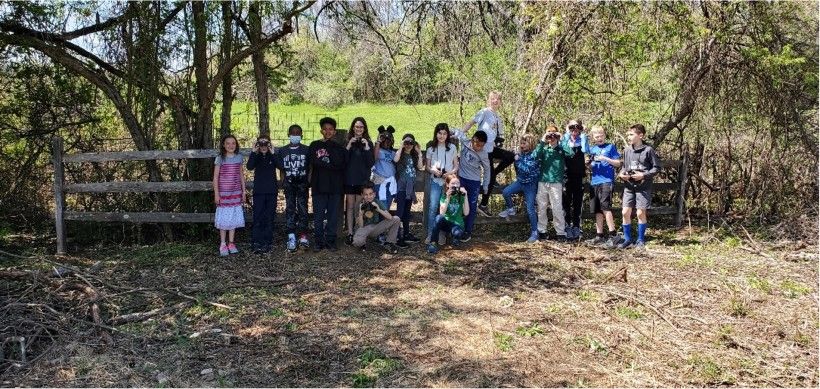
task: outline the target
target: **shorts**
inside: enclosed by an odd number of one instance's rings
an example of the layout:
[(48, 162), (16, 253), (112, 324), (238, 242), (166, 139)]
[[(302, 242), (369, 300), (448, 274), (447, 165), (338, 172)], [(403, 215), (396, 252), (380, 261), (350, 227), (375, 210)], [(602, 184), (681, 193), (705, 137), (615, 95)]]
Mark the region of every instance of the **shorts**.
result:
[(631, 188), (627, 185), (624, 189), (622, 200), (622, 205), (624, 208), (647, 209), (651, 206), (651, 191), (650, 187), (638, 188)]
[(355, 186), (344, 185), (344, 194), (351, 195), (361, 195), (362, 191), (363, 185), (353, 185)]
[(603, 213), (607, 211), (611, 211), (612, 195), (613, 183), (604, 183), (602, 184), (594, 185), (590, 187), (590, 212), (593, 214)]

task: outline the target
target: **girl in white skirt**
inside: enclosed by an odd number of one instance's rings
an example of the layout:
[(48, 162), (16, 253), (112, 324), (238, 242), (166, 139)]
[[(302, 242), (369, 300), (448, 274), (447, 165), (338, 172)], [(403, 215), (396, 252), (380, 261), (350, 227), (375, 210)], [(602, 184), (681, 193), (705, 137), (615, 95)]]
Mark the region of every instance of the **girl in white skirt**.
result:
[[(215, 215), (215, 227), (220, 230), (220, 237), (221, 241), (219, 251), (221, 256), (226, 256), (230, 253), (235, 254), (239, 252), (234, 243), (235, 229), (245, 227), (243, 207), (246, 199), (245, 182), (243, 171), (243, 158), (239, 153), (239, 145), (237, 139), (232, 135), (224, 135), (220, 143), (220, 155), (216, 157), (213, 176), (214, 200), (217, 207)], [(228, 240), (226, 245), (226, 234)]]

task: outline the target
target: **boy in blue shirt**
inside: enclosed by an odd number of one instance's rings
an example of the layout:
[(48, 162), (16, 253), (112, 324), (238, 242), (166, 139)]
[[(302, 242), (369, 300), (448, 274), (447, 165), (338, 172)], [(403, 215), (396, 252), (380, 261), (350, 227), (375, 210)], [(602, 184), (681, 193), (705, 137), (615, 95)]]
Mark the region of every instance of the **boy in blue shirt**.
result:
[[(596, 216), (596, 237), (586, 241), (592, 245), (599, 245), (605, 243), (607, 248), (614, 248), (617, 242), (617, 232), (611, 208), (612, 191), (615, 175), (615, 168), (621, 166), (620, 156), (615, 145), (606, 142), (606, 133), (604, 128), (600, 126), (593, 126), (590, 132), (593, 143), (589, 150), (588, 159), (591, 171), (590, 210)], [(608, 228), (608, 234), (604, 235), (604, 219)]]

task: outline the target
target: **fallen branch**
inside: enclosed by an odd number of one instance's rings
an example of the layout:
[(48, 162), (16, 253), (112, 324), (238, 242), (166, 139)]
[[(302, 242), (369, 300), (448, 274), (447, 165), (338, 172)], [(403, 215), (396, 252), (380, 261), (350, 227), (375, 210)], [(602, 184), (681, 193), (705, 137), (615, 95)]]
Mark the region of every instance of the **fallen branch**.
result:
[(109, 322), (113, 325), (120, 325), (133, 322), (138, 322), (146, 320), (152, 317), (170, 312), (184, 309), (190, 307), (193, 303), (190, 301), (185, 301), (169, 307), (163, 307), (143, 312), (139, 312), (116, 316), (110, 319)]
[(605, 289), (603, 291), (612, 295), (625, 299), (634, 301), (649, 309), (668, 324), (677, 332), (680, 334), (680, 331), (676, 325), (662, 314), (661, 314), (659, 310), (652, 305), (633, 296), (624, 295), (620, 293)]

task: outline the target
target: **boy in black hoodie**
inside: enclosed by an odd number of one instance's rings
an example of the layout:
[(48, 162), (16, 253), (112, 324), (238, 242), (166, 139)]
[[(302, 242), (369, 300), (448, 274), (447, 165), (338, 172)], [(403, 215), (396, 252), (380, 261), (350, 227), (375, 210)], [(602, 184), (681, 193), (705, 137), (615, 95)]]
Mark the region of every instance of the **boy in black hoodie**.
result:
[(268, 136), (260, 136), (254, 145), (251, 153), (247, 162), (247, 169), (254, 172), (253, 207), (252, 249), (254, 253), (268, 253), (271, 249), (277, 198), (276, 165), (271, 143)]
[(287, 240), (287, 251), (293, 253), (297, 251), (297, 245), (307, 249), (309, 243), (307, 236), (308, 216), (307, 212), (308, 190), (308, 174), (310, 155), (308, 146), (301, 143), (303, 130), (299, 125), (293, 124), (288, 129), (289, 145), (278, 148), (276, 152), (276, 160), (277, 166), (284, 174), (283, 187), (285, 195), (286, 205), (285, 212)]
[(633, 245), (632, 241), (631, 224), (632, 209), (636, 207), (638, 220), (637, 239), (633, 246), (638, 249), (643, 249), (645, 244), (645, 234), (647, 227), (647, 210), (651, 204), (651, 191), (653, 178), (657, 173), (661, 166), (657, 155), (652, 147), (642, 142), (646, 132), (645, 127), (641, 124), (634, 124), (628, 131), (627, 137), (630, 143), (625, 149), (624, 156), (624, 161), (620, 171), (619, 178), (625, 182), (622, 200), (622, 213), (623, 219), (622, 224), (624, 240), (617, 248), (624, 249)]
[(336, 133), (336, 120), (326, 117), (319, 120), (323, 139), (312, 142), (309, 148), (309, 152), (312, 170), (311, 175), (312, 199), (314, 214), (314, 236), (313, 251), (318, 252), (325, 248), (335, 251), (339, 249), (336, 244), (339, 206), (342, 198), (344, 174), (347, 161), (347, 151), (340, 145), (332, 140)]

